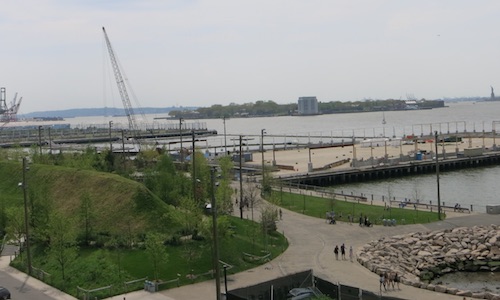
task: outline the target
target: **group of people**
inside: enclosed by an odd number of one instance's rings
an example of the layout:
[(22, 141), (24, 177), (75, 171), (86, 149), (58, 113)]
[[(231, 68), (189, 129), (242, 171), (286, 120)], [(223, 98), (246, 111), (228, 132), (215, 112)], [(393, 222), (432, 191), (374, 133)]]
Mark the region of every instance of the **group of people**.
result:
[(456, 203), (454, 207), (454, 211), (458, 211), (461, 212), (462, 210), (461, 205), (458, 203)]
[(379, 283), (380, 281), (380, 292), (382, 292), (382, 287), (386, 292), (388, 287), (389, 289), (391, 284), (392, 284), (392, 289), (395, 290), (395, 285), (397, 285), (399, 291), (400, 289), (400, 278), (397, 272), (385, 272), (380, 274)]
[[(335, 246), (334, 251), (335, 256), (336, 260), (339, 260), (339, 250), (341, 255), (341, 260), (346, 260), (346, 247), (344, 243), (339, 247), (338, 245)], [(349, 258), (352, 263), (353, 261), (353, 249), (351, 245), (349, 248)]]
[(364, 217), (361, 215), (360, 214), (359, 221), (359, 226), (363, 226), (370, 227), (374, 224), (371, 223), (366, 215)]

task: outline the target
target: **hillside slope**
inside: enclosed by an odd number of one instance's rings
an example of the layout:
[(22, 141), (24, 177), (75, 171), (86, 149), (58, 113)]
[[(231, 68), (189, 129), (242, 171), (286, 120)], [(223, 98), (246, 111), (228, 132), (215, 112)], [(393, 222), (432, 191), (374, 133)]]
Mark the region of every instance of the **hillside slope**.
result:
[[(42, 201), (45, 205), (69, 218), (78, 221), (82, 210), (82, 198), (87, 197), (91, 200), (91, 209), (95, 216), (93, 227), (96, 232), (115, 234), (140, 234), (145, 233), (149, 230), (162, 231), (167, 227), (176, 227), (168, 221), (168, 213), (171, 208), (154, 195), (140, 183), (113, 174), (54, 166), (32, 164), (26, 174), (26, 178), (28, 189), (28, 195), (36, 201)], [(0, 199), (6, 207), (23, 205), (23, 194), (19, 184), (22, 180), (22, 167), (20, 162), (0, 162)]]

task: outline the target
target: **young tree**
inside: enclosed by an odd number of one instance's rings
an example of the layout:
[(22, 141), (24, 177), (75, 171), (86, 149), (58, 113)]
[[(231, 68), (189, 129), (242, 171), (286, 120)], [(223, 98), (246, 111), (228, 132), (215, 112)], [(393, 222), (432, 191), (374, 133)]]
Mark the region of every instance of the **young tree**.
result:
[(8, 238), (12, 238), (16, 240), (20, 246), (21, 244), (21, 240), (25, 233), (25, 225), (24, 220), (25, 218), (23, 209), (20, 205), (15, 207), (11, 207), (7, 209), (6, 214), (7, 220), (6, 233)]
[(29, 222), (31, 226), (31, 230), (30, 235), (33, 239), (45, 243), (49, 241), (49, 235), (48, 230), (50, 215), (52, 211), (52, 203), (51, 199), (48, 194), (48, 190), (46, 186), (37, 186), (31, 185), (28, 190), (28, 196), (30, 209)]
[(272, 175), (271, 170), (269, 167), (265, 166), (264, 169), (262, 185), (261, 190), (262, 188), (261, 193), (263, 196), (264, 197), (271, 194), (273, 185), (275, 184), (275, 180)]
[(104, 245), (107, 249), (111, 249), (113, 254), (117, 260), (118, 272), (118, 276), (122, 281), (122, 247), (120, 246), (120, 242), (116, 236), (113, 236), (112, 238), (107, 241)]
[(218, 184), (216, 191), (216, 196), (218, 208), (218, 213), (223, 214), (232, 214), (234, 208), (231, 197), (232, 197), (233, 190), (231, 186), (231, 174), (233, 168), (233, 164), (229, 156), (225, 156), (219, 159), (219, 165), (221, 170), (219, 178), (217, 178)]
[(176, 223), (181, 224), (183, 232), (188, 233), (195, 234), (199, 231), (200, 221), (203, 217), (203, 213), (201, 208), (198, 205), (192, 198), (188, 197), (184, 197), (180, 202), (177, 210), (171, 210), (170, 217)]
[(263, 229), (266, 233), (276, 230), (276, 222), (279, 217), (279, 207), (281, 204), (281, 197), (279, 193), (274, 192), (267, 195), (267, 202), (261, 203), (261, 218)]
[(61, 270), (63, 281), (65, 278), (65, 269), (76, 259), (78, 252), (78, 247), (76, 241), (76, 234), (71, 219), (66, 218), (57, 213), (51, 214), (48, 229), (48, 234), (50, 238), (49, 246), (47, 249), (47, 254), (58, 263)]
[(96, 220), (96, 212), (94, 207), (93, 202), (89, 194), (90, 193), (85, 192), (80, 198), (80, 223), (83, 230), (83, 236), (84, 242), (88, 245), (92, 236), (93, 232), (93, 225)]
[[(195, 194), (191, 193), (200, 206), (204, 205), (210, 197), (210, 193), (211, 189), (210, 184), (211, 184), (210, 173), (210, 168), (206, 159), (202, 153), (198, 151), (195, 151), (195, 165), (194, 167), (196, 184), (194, 193)], [(193, 168), (191, 165), (191, 171)], [(190, 175), (193, 176), (193, 174)]]
[(201, 253), (200, 250), (193, 245), (186, 245), (184, 246), (183, 257), (186, 259), (189, 266), (189, 269), (192, 270), (194, 269), (193, 264), (197, 259), (201, 257)]
[(168, 259), (168, 255), (165, 249), (163, 236), (157, 233), (147, 233), (145, 242), (146, 250), (153, 266), (154, 279), (158, 279), (159, 277), (160, 266), (166, 263)]
[(179, 199), (189, 194), (188, 185), (189, 181), (184, 175), (177, 171), (171, 158), (167, 155), (161, 155), (157, 164), (151, 169), (145, 172), (145, 184), (148, 188), (165, 202), (175, 206), (179, 205)]
[(243, 205), (245, 205), (251, 209), (251, 216), (252, 222), (254, 219), (254, 207), (258, 206), (260, 202), (260, 199), (258, 191), (255, 185), (251, 184), (247, 184), (247, 188), (244, 192), (244, 196), (243, 197), (244, 201)]

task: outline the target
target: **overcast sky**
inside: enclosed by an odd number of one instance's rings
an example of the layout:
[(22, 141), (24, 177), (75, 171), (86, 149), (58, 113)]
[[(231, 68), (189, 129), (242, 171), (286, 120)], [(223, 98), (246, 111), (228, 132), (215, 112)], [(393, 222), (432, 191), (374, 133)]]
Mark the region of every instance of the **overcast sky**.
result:
[(416, 0), (412, 1), (394, 0), (154, 0), (2, 0), (0, 12), (0, 87), (7, 87), (7, 102), (11, 101), (17, 91), (23, 98), (20, 113), (74, 108), (123, 107), (113, 76), (102, 30), (104, 26), (124, 72), (138, 101), (132, 104), (144, 107), (199, 106), (272, 100), (278, 103), (296, 102), (299, 96), (317, 96), (319, 101), (353, 101), (367, 99), (406, 99), (407, 95), (429, 99), (466, 96), (490, 96), (490, 85), (500, 91), (500, 1), (496, 0)]

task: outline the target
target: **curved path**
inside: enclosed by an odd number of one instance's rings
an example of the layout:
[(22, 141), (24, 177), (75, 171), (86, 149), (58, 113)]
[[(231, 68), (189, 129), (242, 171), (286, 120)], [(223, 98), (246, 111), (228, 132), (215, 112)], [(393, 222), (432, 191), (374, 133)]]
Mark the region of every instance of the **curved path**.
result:
[[(372, 240), (382, 237), (420, 231), (430, 231), (463, 226), (469, 226), (485, 224), (500, 224), (500, 219), (499, 215), (475, 214), (451, 214), (447, 220), (424, 225), (420, 224), (391, 227), (375, 226), (370, 228), (360, 227), (356, 224), (338, 222), (334, 225), (328, 224), (322, 219), (310, 217), (283, 209), (283, 220), (278, 222), (278, 231), (283, 232), (289, 241), (289, 247), (282, 255), (265, 265), (236, 274), (228, 276), (228, 290), (249, 286), (289, 274), (309, 269), (313, 269), (315, 275), (332, 282), (338, 282), (375, 292), (379, 291), (378, 276), (356, 262), (350, 262), (346, 252), (347, 260), (336, 261), (333, 252), (334, 246), (344, 243), (348, 250), (351, 245), (356, 253), (357, 248)], [(187, 299), (196, 300), (215, 299), (215, 280), (204, 282), (172, 289), (149, 295), (149, 299), (172, 299), (176, 300)], [(383, 294), (408, 299), (427, 299), (432, 300), (451, 299), (462, 300), (462, 297), (433, 292), (404, 285), (401, 285), (401, 291), (388, 291)], [(144, 296), (143, 292), (136, 292), (130, 294), (112, 298), (118, 300), (127, 295), (127, 299), (140, 299), (140, 295)], [(224, 285), (220, 288), (224, 292)], [(245, 212), (247, 219), (249, 213)]]

